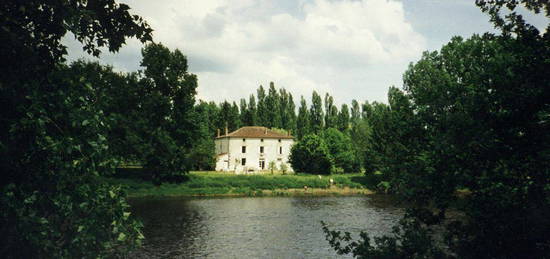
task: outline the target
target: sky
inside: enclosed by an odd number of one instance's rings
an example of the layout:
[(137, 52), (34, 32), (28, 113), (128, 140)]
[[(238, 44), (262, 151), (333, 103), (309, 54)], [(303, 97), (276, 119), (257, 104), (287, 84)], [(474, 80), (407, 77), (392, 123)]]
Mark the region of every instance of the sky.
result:
[[(272, 80), (277, 88), (283, 87), (292, 93), (297, 104), (302, 94), (309, 103), (313, 89), (323, 95), (327, 92), (334, 97), (336, 104), (350, 103), (353, 98), (360, 102), (369, 101), (387, 102), (387, 91), (390, 86), (402, 87), (402, 76), (410, 63), (418, 61), (424, 51), (438, 50), (455, 35), (466, 38), (475, 33), (481, 34), (488, 31), (494, 31), (487, 16), (476, 7), (473, 0), (302, 0), (240, 0), (236, 1), (214, 0), (125, 0), (132, 12), (143, 17), (153, 29), (153, 40), (172, 49), (179, 49), (188, 57), (189, 72), (197, 75), (199, 80), (198, 99), (219, 102), (226, 100), (235, 101), (255, 93), (259, 85), (268, 86)], [(102, 52), (99, 62), (113, 66), (117, 71), (134, 71), (143, 69), (140, 65), (142, 44), (133, 38), (117, 53)], [(68, 47), (68, 60), (84, 59), (97, 60), (82, 51), (82, 46), (69, 34), (62, 40)], [(542, 15), (537, 16), (526, 13), (528, 21), (540, 28), (545, 27), (549, 20)]]

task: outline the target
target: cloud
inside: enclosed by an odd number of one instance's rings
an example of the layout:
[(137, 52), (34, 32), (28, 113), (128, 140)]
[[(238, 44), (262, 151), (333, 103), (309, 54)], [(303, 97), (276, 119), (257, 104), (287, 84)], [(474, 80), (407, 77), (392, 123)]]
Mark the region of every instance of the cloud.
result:
[[(409, 62), (416, 60), (426, 47), (426, 41), (422, 35), (415, 31), (411, 23), (407, 21), (402, 2), (382, 0), (344, 1), (317, 0), (313, 1), (269, 1), (265, 0), (227, 1), (145, 1), (139, 1), (128, 1), (134, 12), (144, 17), (153, 28), (155, 41), (183, 51), (189, 58), (190, 71), (197, 74), (199, 79), (198, 98), (217, 101), (247, 98), (261, 83), (265, 86), (274, 81), (276, 86), (284, 87), (294, 94), (295, 101), (303, 94), (309, 102), (312, 89), (321, 93), (328, 92), (338, 101), (350, 103), (351, 99), (386, 101), (387, 88), (391, 85), (401, 85), (401, 75)], [(140, 64), (139, 44), (132, 43), (118, 54), (103, 55), (104, 62), (112, 64), (122, 70), (131, 70)], [(75, 48), (71, 45), (71, 57), (79, 57)]]

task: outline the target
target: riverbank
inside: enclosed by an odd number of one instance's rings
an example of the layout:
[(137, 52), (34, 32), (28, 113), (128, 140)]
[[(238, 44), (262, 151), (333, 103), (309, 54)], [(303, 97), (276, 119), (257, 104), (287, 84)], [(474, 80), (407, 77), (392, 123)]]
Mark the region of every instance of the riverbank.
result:
[[(347, 174), (322, 176), (314, 175), (238, 175), (226, 173), (210, 172), (190, 172), (188, 181), (179, 184), (167, 183), (156, 185), (148, 181), (139, 179), (117, 178), (104, 178), (106, 182), (123, 186), (126, 190), (129, 198), (154, 197), (152, 198), (171, 197), (221, 196), (324, 196), (341, 195), (345, 196), (373, 194), (376, 183), (374, 178), (359, 174)], [(334, 180), (331, 185), (330, 179)]]

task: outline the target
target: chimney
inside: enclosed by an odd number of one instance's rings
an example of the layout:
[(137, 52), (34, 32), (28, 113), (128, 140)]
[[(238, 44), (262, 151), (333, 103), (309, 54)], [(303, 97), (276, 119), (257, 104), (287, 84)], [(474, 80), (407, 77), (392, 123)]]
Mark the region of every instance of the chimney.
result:
[(287, 135), (290, 136), (291, 136), (291, 130), (290, 129), (287, 131)]
[(226, 125), (225, 130), (225, 135), (228, 135), (228, 128)]
[(217, 137), (220, 137), (220, 130), (218, 127), (217, 132)]
[(267, 127), (264, 127), (264, 134), (267, 134)]

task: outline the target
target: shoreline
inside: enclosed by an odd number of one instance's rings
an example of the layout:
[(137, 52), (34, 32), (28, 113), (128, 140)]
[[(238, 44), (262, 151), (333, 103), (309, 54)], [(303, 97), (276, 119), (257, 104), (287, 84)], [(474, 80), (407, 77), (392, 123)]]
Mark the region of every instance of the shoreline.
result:
[(157, 186), (150, 181), (126, 175), (119, 177), (103, 177), (102, 179), (105, 183), (122, 186), (130, 199), (139, 198), (174, 198), (197, 197), (257, 197), (268, 196), (272, 197), (281, 196), (354, 196), (375, 194), (379, 180), (377, 175), (366, 175), (358, 173), (352, 174), (314, 175), (297, 174), (289, 175), (239, 175), (215, 172), (191, 172), (188, 176), (188, 180), (180, 183), (163, 183)]
[(175, 193), (159, 195), (160, 194), (132, 193), (127, 194), (127, 199), (150, 199), (154, 198), (167, 199), (190, 198), (209, 198), (232, 197), (236, 198), (239, 197), (315, 197), (338, 196), (344, 197), (349, 196), (363, 196), (377, 194), (376, 192), (365, 188), (352, 188), (346, 187), (342, 188), (338, 187), (334, 187), (330, 188), (309, 188), (305, 190), (302, 188), (276, 189), (272, 190), (251, 190), (247, 192), (234, 192), (230, 191), (226, 193)]

